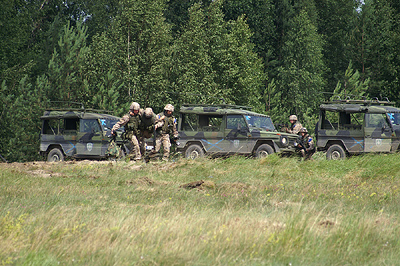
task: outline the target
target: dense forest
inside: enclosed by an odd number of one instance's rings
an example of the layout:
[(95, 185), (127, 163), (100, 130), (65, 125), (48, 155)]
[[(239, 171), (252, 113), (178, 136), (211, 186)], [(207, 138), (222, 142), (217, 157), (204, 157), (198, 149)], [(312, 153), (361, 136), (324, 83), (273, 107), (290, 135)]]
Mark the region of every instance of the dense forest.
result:
[(53, 101), (83, 102), (85, 107), (110, 110), (120, 117), (133, 100), (158, 111), (168, 102), (178, 107), (184, 103), (228, 103), (251, 106), (255, 111), (268, 114), (276, 121), (286, 121), (290, 114), (297, 114), (304, 125), (312, 127), (317, 118), (319, 103), (332, 97), (347, 97), (386, 98), (400, 104), (398, 73), (400, 72), (400, 2), (395, 0), (204, 0), (72, 0), (1, 0), (0, 19), (0, 154), (9, 161), (38, 160), (40, 118), (44, 109), (52, 105)]

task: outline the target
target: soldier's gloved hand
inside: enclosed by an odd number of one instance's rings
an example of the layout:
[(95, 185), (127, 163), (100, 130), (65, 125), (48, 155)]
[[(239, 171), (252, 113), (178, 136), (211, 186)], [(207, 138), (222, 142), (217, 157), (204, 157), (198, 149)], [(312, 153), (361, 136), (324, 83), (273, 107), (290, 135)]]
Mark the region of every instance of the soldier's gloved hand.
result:
[(112, 130), (111, 133), (112, 136), (116, 136), (117, 135), (116, 131)]

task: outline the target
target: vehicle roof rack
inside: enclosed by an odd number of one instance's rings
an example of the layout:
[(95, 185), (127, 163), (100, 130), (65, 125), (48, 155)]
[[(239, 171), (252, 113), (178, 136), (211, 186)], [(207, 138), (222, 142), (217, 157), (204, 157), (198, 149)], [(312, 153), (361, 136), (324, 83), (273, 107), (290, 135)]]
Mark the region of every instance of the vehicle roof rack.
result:
[(383, 101), (376, 98), (372, 99), (374, 100), (356, 100), (348, 99), (342, 100), (342, 99), (327, 101), (324, 103), (331, 104), (354, 104), (371, 105), (375, 104), (384, 105), (394, 105), (394, 102), (390, 102), (387, 97), (386, 100)]
[(52, 101), (49, 103), (54, 104), (58, 104), (58, 106), (46, 108), (46, 111), (76, 111), (85, 113), (86, 112), (94, 112), (99, 113), (112, 114), (112, 111), (105, 110), (99, 109), (85, 108), (83, 103), (79, 102), (59, 101)]
[(246, 106), (235, 105), (229, 104), (183, 104), (182, 107), (212, 107), (222, 109), (237, 109), (252, 110), (252, 107)]

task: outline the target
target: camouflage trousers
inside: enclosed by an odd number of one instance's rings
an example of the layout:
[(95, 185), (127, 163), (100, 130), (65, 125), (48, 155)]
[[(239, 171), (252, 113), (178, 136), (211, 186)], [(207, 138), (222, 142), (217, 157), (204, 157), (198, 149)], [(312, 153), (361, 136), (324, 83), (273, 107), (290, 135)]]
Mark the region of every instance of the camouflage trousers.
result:
[(303, 148), (301, 151), (301, 154), (304, 159), (304, 160), (308, 160), (312, 159), (312, 156), (315, 152), (315, 150), (307, 151), (306, 152)]
[(138, 138), (140, 151), (141, 155), (144, 155), (146, 151), (146, 148), (145, 137), (142, 136)]
[(170, 142), (170, 138), (169, 134), (158, 134), (155, 138), (156, 141), (154, 149), (152, 151), (153, 154), (159, 152), (162, 144), (164, 152), (163, 156), (163, 159), (168, 159), (169, 157), (171, 144)]
[(141, 151), (139, 143), (140, 143), (138, 137), (136, 135), (132, 135), (132, 136), (130, 140), (133, 147), (133, 148), (130, 154), (133, 156), (134, 160), (140, 160), (141, 158)]

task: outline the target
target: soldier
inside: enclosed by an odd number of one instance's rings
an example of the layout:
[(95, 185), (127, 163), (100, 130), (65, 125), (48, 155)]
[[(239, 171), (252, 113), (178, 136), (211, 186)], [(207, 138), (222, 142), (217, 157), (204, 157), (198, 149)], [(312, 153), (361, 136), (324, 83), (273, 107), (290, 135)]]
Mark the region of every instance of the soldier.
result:
[(299, 123), (296, 115), (291, 115), (289, 118), (290, 123), (291, 123), (290, 127), (286, 129), (286, 132), (289, 133), (295, 134), (299, 134), (300, 130), (302, 127), (301, 123), (300, 122)]
[(315, 152), (315, 148), (314, 143), (312, 138), (308, 133), (307, 129), (303, 127), (300, 131), (300, 135), (298, 140), (296, 144), (295, 145), (297, 144), (297, 146), (296, 146), (300, 151), (304, 160), (309, 160)]
[(143, 113), (141, 111), (140, 118), (141, 122), (140, 123), (140, 138), (139, 142), (141, 154), (144, 155), (145, 151), (146, 151), (145, 146), (145, 138), (149, 138), (153, 135), (154, 129), (155, 119), (155, 115), (153, 112), (152, 108), (146, 108)]
[(167, 104), (164, 109), (164, 112), (156, 115), (155, 122), (155, 135), (154, 137), (156, 141), (154, 149), (151, 151), (153, 156), (160, 150), (162, 144), (163, 146), (164, 152), (163, 156), (163, 160), (168, 160), (170, 149), (171, 144), (170, 139), (170, 134), (174, 135), (174, 139), (178, 139), (178, 132), (176, 128), (176, 120), (172, 114), (174, 110), (173, 105)]
[(133, 145), (133, 152), (134, 160), (141, 160), (141, 154), (139, 144), (140, 132), (139, 128), (140, 124), (140, 115), (139, 117), (140, 106), (137, 102), (133, 102), (130, 106), (130, 108), (129, 113), (123, 116), (120, 121), (115, 124), (112, 129), (111, 134), (116, 135), (116, 130), (118, 130), (121, 126), (125, 126), (126, 138), (130, 140), (132, 145)]

